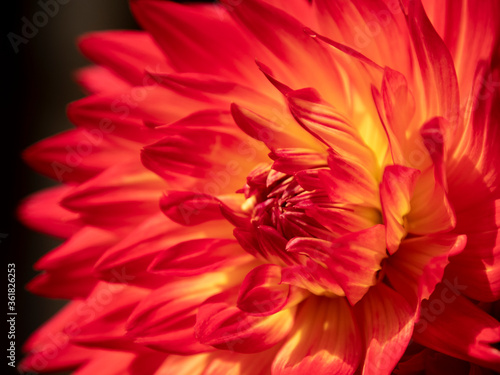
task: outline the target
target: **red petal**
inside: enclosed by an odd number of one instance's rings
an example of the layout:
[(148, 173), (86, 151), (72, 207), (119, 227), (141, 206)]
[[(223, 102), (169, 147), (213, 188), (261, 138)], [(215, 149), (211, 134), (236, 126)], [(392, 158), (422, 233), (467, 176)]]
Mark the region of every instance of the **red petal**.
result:
[(130, 158), (130, 149), (118, 147), (102, 136), (104, 132), (100, 132), (98, 137), (85, 130), (72, 130), (57, 135), (41, 141), (27, 149), (23, 154), (23, 157), (32, 168), (43, 174), (61, 182), (74, 182), (81, 183), (94, 176), (105, 169), (117, 163)]
[(288, 241), (273, 227), (264, 225), (260, 225), (257, 229), (258, 234), (257, 238), (260, 250), (270, 262), (278, 264), (285, 264), (292, 265), (295, 258), (294, 254), (287, 253), (286, 248)]
[(306, 292), (299, 289), (295, 289), (286, 284), (282, 284), (282, 275), (280, 266), (269, 264), (265, 264), (255, 268), (247, 274), (240, 288), (237, 304), (238, 308), (253, 315), (262, 316), (270, 315), (282, 310), (285, 306), (290, 307), (300, 302), (305, 296)]
[(111, 92), (122, 92), (131, 89), (130, 85), (108, 69), (98, 66), (92, 66), (85, 68), (79, 69), (76, 74), (76, 80), (80, 86), (82, 86), (84, 90), (91, 94), (103, 94)]
[[(389, 280), (396, 290), (406, 297), (412, 304), (429, 297), (438, 283), (442, 280), (445, 268), (450, 261), (450, 257), (460, 253), (464, 248), (466, 244), (466, 236), (462, 236), (447, 234), (439, 234), (439, 235), (420, 237), (405, 240), (401, 243), (400, 248), (397, 253), (388, 258), (384, 270)], [(418, 298), (416, 302), (414, 298)]]
[(78, 214), (65, 209), (60, 204), (61, 200), (72, 190), (72, 186), (58, 186), (60, 187), (51, 188), (37, 193), (25, 199), (18, 209), (18, 215), (24, 224), (35, 230), (57, 237), (66, 238), (70, 237), (80, 229), (84, 224), (80, 219)]
[(197, 97), (203, 98), (218, 105), (222, 108), (226, 109), (231, 103), (236, 102), (264, 114), (272, 113), (276, 117), (278, 108), (282, 108), (281, 98), (280, 94), (273, 91), (265, 90), (259, 90), (255, 86), (250, 87), (224, 78), (219, 75), (213, 75), (196, 72), (176, 73), (148, 72), (159, 83), (175, 92), (181, 92), (185, 95), (191, 95)]
[(79, 322), (79, 326), (78, 333), (72, 338), (72, 342), (86, 347), (111, 349), (129, 351), (136, 351), (140, 348), (133, 343), (130, 337), (126, 337), (125, 325), (128, 317), (139, 301), (147, 295), (147, 291), (138, 288), (128, 287), (122, 284), (100, 283), (88, 297), (85, 303), (85, 307), (77, 310), (76, 315)]
[(118, 242), (118, 237), (112, 232), (93, 227), (84, 227), (77, 232), (63, 244), (42, 257), (35, 265), (35, 269), (40, 270), (47, 270), (56, 271), (65, 269), (69, 270), (77, 264), (89, 263), (93, 263), (109, 248)]
[[(464, 0), (458, 6), (455, 0), (448, 0), (443, 3), (430, 0), (423, 0), (425, 9), (432, 23), (451, 53), (460, 82), (461, 104), (469, 94), (477, 65), (482, 61), (489, 61), (494, 55), (495, 49), (498, 49), (498, 30), (500, 7), (496, 0), (486, 0), (479, 3), (473, 0)], [(481, 35), (481, 43), (475, 43), (477, 35)], [(456, 33), (459, 28), (460, 33)]]
[(198, 194), (190, 192), (176, 191), (168, 191), (162, 198), (160, 201), (160, 206), (165, 215), (172, 220), (177, 223), (190, 226), (213, 220), (219, 220), (223, 218), (220, 208), (220, 202), (212, 196), (204, 194)]
[[(171, 64), (180, 72), (196, 72), (220, 75), (240, 81), (245, 82), (251, 81), (256, 82), (263, 81), (254, 65), (253, 56), (255, 56), (255, 43), (249, 43), (248, 37), (231, 19), (226, 9), (217, 5), (200, 4), (187, 6), (170, 2), (163, 2), (144, 0), (131, 1), (131, 8), (139, 22), (150, 32), (168, 57)], [(235, 57), (239, 60), (236, 64)], [(212, 30), (208, 34), (206, 30)]]
[(145, 75), (146, 68), (158, 70), (163, 70), (168, 69), (165, 57), (152, 39), (150, 35), (144, 32), (132, 31), (119, 31), (111, 32), (107, 32), (91, 33), (81, 38), (79, 42), (79, 47), (84, 55), (95, 63), (109, 69), (127, 81), (134, 85), (147, 85), (149, 81)]
[(157, 353), (144, 353), (136, 354), (132, 353), (106, 350), (100, 351), (96, 351), (94, 350), (91, 357), (85, 364), (79, 367), (77, 371), (73, 372), (73, 375), (93, 375), (97, 373), (105, 373), (111, 375), (118, 375), (126, 373), (133, 373), (135, 369), (139, 368), (146, 373), (154, 373), (165, 358)]
[[(472, 368), (476, 366), (469, 363), (470, 362), (463, 361), (426, 348), (411, 356), (409, 359), (401, 359), (393, 373), (395, 375), (413, 375), (420, 372), (435, 375), (442, 374), (465, 375), (494, 375), (488, 371), (484, 373), (482, 372), (476, 373)], [(416, 346), (421, 347), (420, 344), (412, 343), (414, 347)], [(411, 351), (411, 344), (407, 352)], [(405, 354), (405, 358), (409, 355)]]
[(211, 272), (223, 267), (231, 266), (236, 267), (252, 259), (240, 246), (235, 240), (214, 238), (203, 238), (182, 242), (163, 251), (157, 256), (149, 268), (152, 272), (170, 276), (191, 276)]
[(69, 239), (69, 240), (40, 259), (34, 267), (38, 270), (46, 271), (32, 280), (28, 286), (30, 290), (40, 294), (54, 298), (61, 298), (86, 297), (97, 283), (96, 279), (89, 278), (92, 272), (93, 267), (96, 261), (106, 250), (117, 242), (118, 238), (112, 233), (92, 227), (84, 227)]
[(39, 352), (45, 347), (50, 347), (53, 343), (55, 335), (57, 338), (57, 342), (60, 346), (67, 345), (72, 336), (78, 333), (78, 325), (75, 318), (77, 311), (82, 311), (83, 301), (78, 300), (76, 301), (72, 301), (67, 304), (53, 316), (43, 325), (36, 330), (23, 345), (23, 351), (28, 352)]
[(209, 363), (209, 353), (201, 353), (203, 354), (187, 355), (189, 356), (181, 355), (168, 355), (162, 364), (159, 368), (159, 373), (162, 373), (166, 375), (205, 375), (205, 370)]
[(304, 265), (298, 265), (286, 267), (282, 271), (282, 282), (300, 288), (307, 290), (316, 295), (337, 296), (343, 296), (345, 293), (331, 272), (316, 262), (304, 256), (305, 260), (303, 261)]
[(404, 165), (406, 160), (411, 160), (411, 151), (408, 156), (409, 147), (406, 132), (411, 133), (418, 121), (414, 119), (415, 109), (415, 100), (412, 93), (409, 89), (407, 80), (403, 74), (386, 67), (384, 73), (382, 84), (381, 93), (373, 87), (372, 94), (389, 141), (392, 159), (394, 164)]
[[(446, 277), (450, 279), (458, 278), (468, 288), (462, 293), (474, 300), (493, 302), (500, 298), (500, 239), (498, 227), (491, 231), (485, 228), (484, 232), (470, 233), (467, 234), (467, 245), (463, 252), (453, 258), (447, 270)], [(484, 216), (487, 216), (487, 210), (484, 210)]]
[(162, 365), (158, 374), (167, 375), (225, 375), (230, 374), (236, 370), (238, 375), (270, 375), (270, 366), (276, 353), (276, 349), (272, 348), (263, 352), (248, 354), (219, 350), (213, 353), (185, 356), (169, 355)]
[(435, 291), (429, 300), (422, 304), (420, 320), (415, 328), (414, 340), (430, 348), (454, 357), (469, 361), (500, 372), (500, 351), (491, 345), (500, 342), (500, 323), (495, 319), (476, 306), (466, 298), (461, 296), (461, 291), (465, 286), (453, 282), (445, 281)]
[(313, 6), (319, 22), (321, 31), (328, 37), (352, 47), (361, 52), (382, 66), (401, 67), (407, 68), (408, 64), (408, 58), (406, 53), (395, 55), (393, 51), (403, 51), (407, 49), (408, 41), (406, 36), (407, 31), (400, 17), (401, 10), (399, 3), (389, 2), (377, 0), (368, 2), (357, 0), (346, 2), (331, 2), (323, 0), (314, 1)]
[[(90, 141), (95, 147), (105, 140), (110, 142), (116, 148), (122, 148), (138, 150), (140, 146), (136, 143), (143, 144), (153, 142), (159, 136), (153, 131), (144, 125), (144, 121), (152, 121), (158, 118), (148, 111), (149, 92), (154, 88), (138, 89), (144, 97), (132, 97), (133, 89), (129, 88), (119, 92), (104, 93), (87, 97), (70, 103), (67, 110), (70, 121), (81, 129), (86, 129), (82, 132), (87, 135), (87, 142)], [(166, 116), (165, 121), (170, 119)]]
[[(76, 368), (80, 365), (85, 363), (93, 354), (91, 350), (73, 345), (65, 345), (62, 349), (58, 348), (56, 344), (44, 346), (41, 350), (28, 354), (27, 356), (18, 366), (19, 370), (26, 373), (31, 372), (39, 373), (40, 371), (47, 372), (57, 372), (74, 370)], [(57, 355), (54, 357), (54, 352)]]
[[(296, 19), (282, 10), (264, 2), (253, 0), (247, 0), (240, 3), (236, 6), (231, 6), (231, 0), (226, 0), (222, 3), (232, 8), (229, 14), (248, 30), (261, 43), (254, 43), (264, 45), (272, 53), (271, 57), (266, 53), (259, 51), (258, 59), (272, 66), (278, 77), (297, 87), (315, 87), (321, 92), (332, 92), (331, 87), (342, 87), (340, 75), (325, 49), (304, 32), (304, 26)], [(336, 96), (341, 104), (345, 99), (340, 91)], [(320, 72), (329, 71), (328, 79)], [(276, 35), (276, 25), (279, 25), (280, 33)], [(315, 59), (309, 59), (313, 54)], [(338, 92), (333, 89), (334, 94)], [(272, 24), (268, 20), (273, 20)]]
[(318, 207), (318, 205), (313, 204), (304, 208), (308, 216), (315, 219), (319, 223), (330, 231), (329, 236), (336, 238), (352, 232), (357, 232), (371, 227), (382, 222), (380, 213), (377, 209), (370, 207), (366, 207), (351, 205), (346, 205), (342, 207)]

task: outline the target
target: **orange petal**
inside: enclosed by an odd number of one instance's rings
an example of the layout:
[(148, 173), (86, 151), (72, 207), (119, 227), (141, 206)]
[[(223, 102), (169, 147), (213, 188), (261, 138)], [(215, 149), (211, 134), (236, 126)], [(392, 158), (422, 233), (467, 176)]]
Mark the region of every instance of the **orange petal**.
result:
[(275, 314), (263, 317), (250, 315), (242, 311), (236, 307), (237, 290), (229, 290), (208, 299), (199, 309), (194, 333), (200, 342), (221, 349), (230, 350), (243, 353), (253, 353), (265, 350), (275, 345), (285, 338), (293, 327), (295, 312), (294, 308), (282, 310)]
[(383, 283), (379, 283), (371, 289), (361, 301), (354, 307), (358, 322), (362, 322), (362, 329), (366, 350), (365, 360), (362, 369), (362, 375), (369, 375), (390, 374), (407, 348), (412, 334), (415, 317), (415, 312), (406, 301), (404, 297)]
[(352, 305), (358, 303), (372, 285), (376, 284), (376, 272), (381, 269), (382, 259), (386, 258), (385, 233), (383, 225), (379, 225), (362, 231), (345, 235), (337, 239), (327, 241), (310, 238), (296, 238), (291, 240), (286, 247), (288, 252), (306, 254), (310, 259), (323, 263), (327, 271), (343, 290), (347, 298)]
[(435, 116), (442, 116), (454, 121), (453, 126), (449, 128), (449, 135), (453, 134), (453, 127), (456, 127), (456, 116), (460, 107), (459, 98), (458, 83), (453, 61), (449, 51), (429, 20), (422, 5), (420, 0), (406, 0), (402, 2), (407, 17), (406, 18), (412, 42), (418, 61), (422, 78), (421, 89), (425, 94), (425, 108), (428, 119)]
[(301, 306), (292, 332), (282, 348), (277, 355), (272, 366), (272, 373), (276, 375), (296, 375), (309, 373), (317, 375), (338, 374), (347, 375), (353, 374), (358, 366), (361, 356), (361, 339), (350, 307), (344, 298), (309, 297)]
[(401, 241), (407, 235), (407, 226), (405, 220), (411, 209), (410, 200), (411, 200), (417, 179), (420, 173), (418, 170), (397, 165), (392, 165), (385, 168), (380, 186), (380, 199), (383, 217), (386, 228), (386, 236), (387, 248), (390, 254), (394, 254), (397, 250)]

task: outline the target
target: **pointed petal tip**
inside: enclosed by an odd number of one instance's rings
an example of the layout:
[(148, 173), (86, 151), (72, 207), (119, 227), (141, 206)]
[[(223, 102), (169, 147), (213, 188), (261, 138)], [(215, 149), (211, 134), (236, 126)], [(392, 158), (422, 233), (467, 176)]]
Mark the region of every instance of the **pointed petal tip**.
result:
[(293, 91), (290, 87), (277, 80), (274, 76), (272, 71), (269, 67), (257, 60), (255, 60), (257, 65), (262, 72), (266, 77), (282, 94), (286, 96), (288, 93)]

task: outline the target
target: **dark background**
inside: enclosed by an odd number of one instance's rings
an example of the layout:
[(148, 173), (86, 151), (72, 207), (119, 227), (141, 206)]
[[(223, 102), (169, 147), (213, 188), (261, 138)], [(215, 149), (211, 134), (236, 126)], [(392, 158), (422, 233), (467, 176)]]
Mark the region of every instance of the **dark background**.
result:
[[(2, 194), (1, 205), (2, 221), (0, 229), (0, 246), (4, 261), (3, 271), (5, 283), (4, 301), (7, 299), (7, 263), (16, 263), (16, 345), (17, 349), (16, 364), (22, 359), (21, 348), (28, 335), (58, 310), (65, 302), (44, 299), (30, 294), (25, 290), (25, 285), (37, 273), (31, 268), (37, 259), (60, 243), (60, 241), (31, 231), (17, 221), (15, 213), (19, 201), (30, 194), (55, 183), (47, 178), (38, 175), (23, 164), (20, 155), (23, 149), (41, 139), (72, 127), (66, 117), (65, 108), (68, 103), (85, 96), (73, 80), (73, 71), (89, 64), (78, 52), (75, 41), (78, 36), (89, 31), (138, 28), (130, 14), (127, 0), (64, 0), (67, 4), (59, 5), (59, 9), (27, 44), (19, 44), (19, 53), (15, 52), (7, 36), (10, 31), (22, 37), (23, 17), (31, 21), (36, 13), (42, 10), (39, 1), (15, 0), (2, 5), (2, 130), (1, 135), (2, 165), (1, 176)], [(1, 367), (9, 373), (15, 373), (7, 364), (7, 357), (2, 355)], [(8, 310), (5, 301), (2, 311)], [(5, 346), (9, 341), (5, 332)], [(56, 0), (39, 0), (46, 3)]]

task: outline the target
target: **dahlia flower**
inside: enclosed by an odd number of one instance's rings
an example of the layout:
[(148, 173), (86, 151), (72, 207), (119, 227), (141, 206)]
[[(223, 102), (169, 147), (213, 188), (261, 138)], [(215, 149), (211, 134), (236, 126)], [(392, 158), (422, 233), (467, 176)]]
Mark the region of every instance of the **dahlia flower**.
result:
[(19, 209), (25, 224), (66, 241), (35, 265), (42, 272), (28, 287), (40, 295), (71, 300), (67, 306), (31, 336), (25, 345), (26, 357), (20, 366), (23, 371), (46, 372), (74, 370), (77, 375), (98, 374), (212, 375), (217, 374), (490, 374), (500, 370), (500, 267), (499, 226), (500, 106), (499, 1), (384, 0), (225, 0), (215, 4), (181, 4), (157, 0), (134, 0), (130, 7), (144, 31), (101, 32), (83, 36), (79, 43), (82, 53), (97, 65), (79, 71), (78, 81), (90, 95), (69, 105), (68, 115), (76, 128), (37, 143), (24, 153), (32, 167), (62, 184), (28, 198)]

